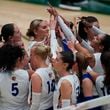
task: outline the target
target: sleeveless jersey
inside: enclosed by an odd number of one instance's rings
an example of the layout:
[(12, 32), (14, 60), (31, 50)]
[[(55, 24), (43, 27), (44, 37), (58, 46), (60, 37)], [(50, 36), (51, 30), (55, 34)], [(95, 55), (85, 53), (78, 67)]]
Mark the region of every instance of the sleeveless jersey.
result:
[(55, 78), (54, 73), (51, 67), (46, 67), (48, 68), (41, 68), (37, 69), (35, 73), (39, 75), (42, 81), (42, 86), (41, 97), (39, 110), (44, 110), (49, 108), (53, 106), (53, 93), (55, 89)]
[(99, 75), (103, 75), (104, 73), (104, 72), (101, 62), (100, 58), (101, 54), (102, 53), (96, 53), (94, 54), (95, 58), (95, 64), (93, 68), (93, 71), (97, 72)]
[(77, 98), (80, 92), (80, 86), (78, 77), (74, 74), (75, 75), (68, 75), (61, 78), (60, 79), (58, 83), (56, 91), (54, 93), (54, 103), (53, 101), (54, 105), (54, 109), (58, 108), (60, 95), (60, 89), (62, 81), (65, 80), (69, 81), (69, 83), (70, 83), (72, 87), (72, 91), (71, 98), (70, 100), (72, 104), (76, 104), (77, 102)]
[[(97, 76), (96, 83), (96, 87), (99, 94), (99, 96), (103, 96), (110, 95), (110, 87), (108, 87), (104, 86), (104, 77), (106, 76), (102, 75), (98, 77)], [(104, 108), (104, 110), (110, 110), (110, 103), (109, 105), (105, 105)]]
[(102, 53), (94, 53), (95, 60), (95, 64), (93, 68), (92, 69), (89, 65), (87, 68), (87, 71), (94, 71), (98, 73), (99, 75), (103, 75), (104, 73), (104, 72), (101, 62), (100, 58), (101, 54)]
[(36, 44), (39, 45), (40, 44), (47, 45), (47, 38), (45, 38), (41, 41), (39, 41), (39, 42), (34, 40), (29, 42), (27, 49), (27, 52), (30, 57), (30, 51), (32, 47)]
[[(94, 53), (95, 60), (95, 64), (93, 68), (89, 67), (86, 69), (90, 71), (95, 71), (96, 72), (100, 75), (103, 75), (104, 73), (104, 72), (101, 62), (100, 58), (101, 54), (102, 53)], [(99, 94), (97, 92), (95, 86), (93, 86), (93, 95), (96, 96)], [(90, 68), (91, 68), (91, 69), (90, 70)]]
[(11, 73), (5, 72), (0, 73), (0, 110), (27, 110), (29, 109), (28, 102), (28, 97), (29, 81), (29, 77), (27, 71), (20, 69), (18, 70), (17, 70)]

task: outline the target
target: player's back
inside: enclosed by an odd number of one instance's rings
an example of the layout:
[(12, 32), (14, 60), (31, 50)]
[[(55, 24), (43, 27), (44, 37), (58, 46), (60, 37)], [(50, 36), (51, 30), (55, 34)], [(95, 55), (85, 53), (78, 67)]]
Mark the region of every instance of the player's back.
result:
[(80, 86), (78, 77), (74, 74), (72, 75), (68, 75), (61, 78), (60, 79), (58, 83), (57, 89), (54, 93), (54, 103), (53, 101), (54, 105), (54, 108), (57, 108), (59, 104), (60, 90), (61, 85), (62, 81), (66, 80), (70, 83), (72, 88), (71, 97), (70, 99), (72, 104), (76, 104), (77, 102), (77, 97), (79, 96), (80, 90)]
[(4, 73), (0, 73), (0, 110), (27, 110), (29, 109), (27, 99), (28, 99), (28, 95), (29, 81), (29, 77), (27, 71), (20, 69), (18, 70), (17, 70), (11, 73), (6, 72)]
[[(104, 80), (105, 76), (103, 75), (99, 75), (101, 76), (98, 76), (95, 83), (96, 83), (96, 87), (99, 94), (99, 96), (105, 96), (110, 95), (110, 86), (106, 87), (104, 84)], [(110, 104), (108, 104), (104, 106), (104, 110), (110, 110)]]
[(36, 70), (36, 72), (40, 77), (42, 80), (42, 86), (41, 97), (40, 106), (40, 110), (48, 109), (49, 108), (53, 106), (53, 94), (55, 87), (55, 78), (54, 73), (51, 67), (46, 67), (48, 68), (40, 68)]
[(61, 79), (58, 84), (59, 88), (61, 86), (61, 82), (64, 80), (70, 81), (68, 82), (70, 83), (72, 87), (71, 100), (73, 104), (76, 104), (77, 102), (77, 98), (80, 92), (80, 86), (78, 76), (77, 78), (76, 74), (72, 74), (74, 75), (69, 75), (62, 78)]

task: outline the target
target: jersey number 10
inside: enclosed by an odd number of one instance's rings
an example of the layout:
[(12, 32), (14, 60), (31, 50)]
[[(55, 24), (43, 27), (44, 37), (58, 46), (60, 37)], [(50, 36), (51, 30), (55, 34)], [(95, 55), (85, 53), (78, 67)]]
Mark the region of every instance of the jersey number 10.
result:
[(50, 92), (54, 92), (55, 88), (55, 80), (50, 81), (52, 82), (48, 81), (47, 80), (48, 90), (48, 95)]

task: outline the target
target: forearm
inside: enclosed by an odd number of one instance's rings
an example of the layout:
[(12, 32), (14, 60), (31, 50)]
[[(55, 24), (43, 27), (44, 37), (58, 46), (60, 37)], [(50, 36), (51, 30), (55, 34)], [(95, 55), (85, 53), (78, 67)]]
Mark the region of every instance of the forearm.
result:
[(81, 43), (83, 47), (87, 49), (90, 53), (94, 53), (94, 49), (85, 41), (83, 39)]
[(41, 93), (38, 93), (32, 92), (32, 104), (30, 108), (30, 110), (39, 110), (40, 104)]
[(97, 34), (106, 34), (106, 33), (95, 26), (92, 26), (92, 30)]
[(58, 44), (55, 33), (55, 30), (51, 30), (50, 32), (51, 36), (50, 43), (51, 49), (51, 53), (53, 58), (56, 57), (57, 47), (58, 49)]
[(75, 47), (77, 51), (83, 53), (84, 54), (86, 58), (90, 58), (91, 56), (91, 55), (88, 50), (81, 46), (80, 43), (76, 43), (78, 44), (75, 44)]
[(68, 40), (72, 40), (73, 42), (76, 41), (76, 38), (70, 29), (64, 22), (60, 16), (58, 16), (58, 22), (62, 30), (68, 39)]

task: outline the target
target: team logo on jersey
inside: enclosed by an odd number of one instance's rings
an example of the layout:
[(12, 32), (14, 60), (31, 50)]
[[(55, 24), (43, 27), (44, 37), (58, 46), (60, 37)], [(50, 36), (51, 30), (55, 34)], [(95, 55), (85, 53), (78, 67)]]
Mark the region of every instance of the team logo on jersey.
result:
[(16, 77), (14, 76), (12, 76), (12, 80), (15, 81), (16, 79)]
[(49, 78), (52, 78), (52, 73), (49, 73)]

